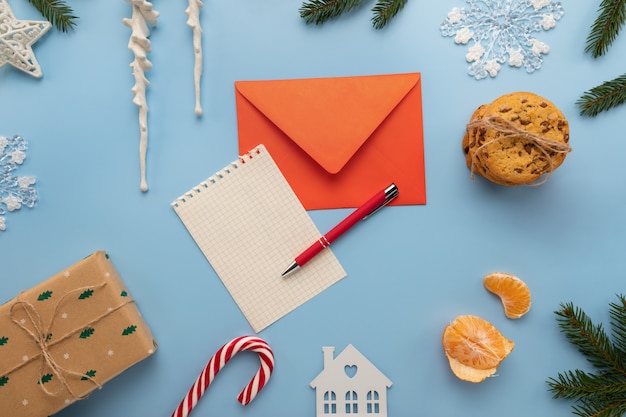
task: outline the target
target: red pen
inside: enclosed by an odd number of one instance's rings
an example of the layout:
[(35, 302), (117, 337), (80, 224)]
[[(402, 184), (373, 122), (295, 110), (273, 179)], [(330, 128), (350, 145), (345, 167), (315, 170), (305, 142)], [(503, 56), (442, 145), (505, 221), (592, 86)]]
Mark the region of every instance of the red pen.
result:
[(390, 186), (378, 192), (366, 202), (354, 211), (347, 217), (298, 256), (281, 275), (284, 276), (304, 265), (320, 252), (353, 226), (360, 221), (365, 219), (386, 205), (398, 195), (399, 191), (396, 185), (392, 183)]

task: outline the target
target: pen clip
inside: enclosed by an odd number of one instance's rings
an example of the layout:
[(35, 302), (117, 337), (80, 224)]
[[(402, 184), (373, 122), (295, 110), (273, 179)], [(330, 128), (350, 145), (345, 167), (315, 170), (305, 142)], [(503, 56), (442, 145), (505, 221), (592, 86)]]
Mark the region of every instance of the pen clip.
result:
[(364, 220), (375, 213), (381, 209), (389, 203), (398, 196), (399, 192), (398, 188), (393, 182), (391, 185), (384, 189), (385, 197), (382, 203), (365, 216), (361, 219)]

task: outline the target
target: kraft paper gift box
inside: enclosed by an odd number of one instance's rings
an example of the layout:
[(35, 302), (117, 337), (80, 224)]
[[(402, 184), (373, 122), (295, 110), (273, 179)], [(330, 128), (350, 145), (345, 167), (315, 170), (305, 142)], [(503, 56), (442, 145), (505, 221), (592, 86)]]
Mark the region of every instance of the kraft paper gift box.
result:
[(150, 330), (105, 251), (98, 251), (40, 284), (23, 292), (0, 307), (0, 415), (14, 417), (45, 417), (55, 413), (76, 401), (84, 398), (91, 392), (126, 369), (154, 353), (157, 347)]

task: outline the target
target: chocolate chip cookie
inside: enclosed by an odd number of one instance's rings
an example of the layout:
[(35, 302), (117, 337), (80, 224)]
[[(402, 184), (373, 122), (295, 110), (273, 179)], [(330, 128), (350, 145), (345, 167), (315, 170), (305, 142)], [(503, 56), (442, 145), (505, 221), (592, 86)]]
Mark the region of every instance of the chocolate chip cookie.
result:
[(529, 92), (514, 92), (500, 97), (489, 104), (479, 106), (472, 116), (463, 139), (462, 145), (468, 167), (476, 174), (480, 175), (496, 183), (509, 186), (543, 183), (552, 172), (562, 164), (569, 151), (569, 124), (562, 112), (549, 100)]

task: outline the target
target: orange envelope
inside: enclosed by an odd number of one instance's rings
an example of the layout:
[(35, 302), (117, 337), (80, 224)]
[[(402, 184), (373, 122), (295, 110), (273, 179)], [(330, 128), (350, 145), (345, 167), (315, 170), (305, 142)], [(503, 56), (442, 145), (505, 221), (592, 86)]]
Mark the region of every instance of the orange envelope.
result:
[(358, 207), (377, 191), (386, 187), (393, 182), (398, 186), (399, 196), (390, 205), (426, 204), (420, 73), (386, 75), (235, 82), (239, 146), (239, 153), (244, 154), (259, 144), (263, 143), (307, 210)]

